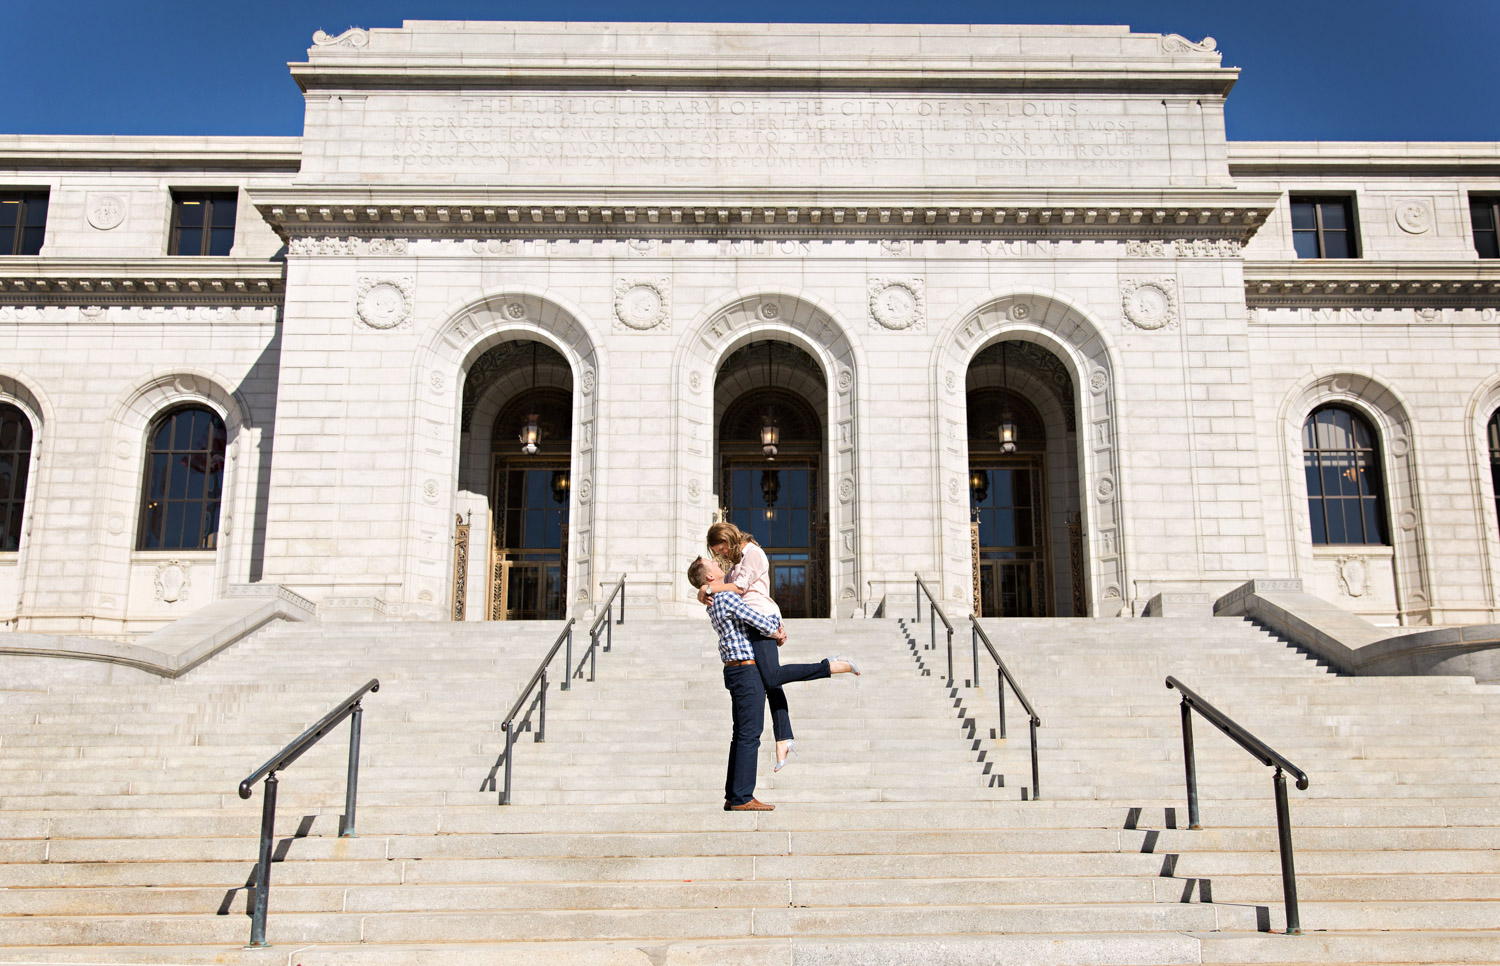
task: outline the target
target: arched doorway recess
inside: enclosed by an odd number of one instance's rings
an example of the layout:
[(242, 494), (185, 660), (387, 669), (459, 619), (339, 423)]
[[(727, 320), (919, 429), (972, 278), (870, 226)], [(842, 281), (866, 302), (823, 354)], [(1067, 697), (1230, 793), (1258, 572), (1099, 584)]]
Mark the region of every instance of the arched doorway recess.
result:
[(827, 467), (824, 450), (827, 386), (817, 362), (800, 348), (784, 342), (763, 340), (742, 345), (723, 360), (715, 380), (715, 458), (718, 496), (723, 517), (754, 536), (771, 560), (771, 592), (786, 618), (826, 617), (829, 613), (828, 511), (825, 500)]
[[(943, 595), (957, 607), (972, 605), (974, 564), (970, 525), (968, 398), (970, 388), (1006, 388), (1030, 404), (1044, 423), (1051, 492), (1062, 486), (1065, 497), (1048, 502), (1047, 521), (1051, 540), (1049, 585), (1057, 615), (1116, 616), (1125, 606), (1127, 532), (1120, 467), (1115, 391), (1119, 367), (1103, 330), (1088, 313), (1055, 292), (1028, 289), (982, 300), (959, 312), (938, 338), (931, 361), (938, 386), (934, 451), (942, 495), (939, 546), (944, 577)], [(1004, 342), (1004, 353), (1034, 353), (1027, 367), (1001, 358), (1005, 384), (985, 351)]]
[(1073, 616), (1087, 614), (1076, 448), (1076, 420), (1072, 382), (1063, 363), (1044, 347), (1028, 342), (1004, 340), (987, 345), (971, 361), (966, 379), (969, 501), (974, 584), (973, 605), (982, 617)]
[(563, 619), (568, 609), (568, 566), (573, 468), (573, 398), (571, 370), (563, 356), (548, 345), (530, 339), (515, 339), (489, 347), (469, 368), (462, 395), (461, 430), (469, 439), (461, 475), (472, 491), (486, 494), (488, 525), (483, 532), (488, 550), (483, 559), (483, 617), (488, 620)]

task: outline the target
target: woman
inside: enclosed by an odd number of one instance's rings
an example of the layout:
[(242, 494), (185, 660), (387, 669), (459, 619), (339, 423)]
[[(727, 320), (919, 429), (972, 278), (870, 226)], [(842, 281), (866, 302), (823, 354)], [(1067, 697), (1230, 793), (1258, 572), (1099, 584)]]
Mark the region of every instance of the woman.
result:
[[(723, 581), (710, 583), (699, 594), (704, 603), (713, 592), (732, 592), (742, 595), (746, 604), (758, 613), (780, 615), (779, 608), (769, 594), (769, 560), (752, 536), (741, 531), (731, 523), (719, 522), (709, 528), (706, 541), (709, 551), (729, 564), (730, 568)], [(779, 772), (785, 765), (794, 745), (788, 707), (782, 684), (826, 678), (837, 673), (860, 673), (854, 663), (832, 657), (819, 663), (780, 665), (777, 648), (781, 645), (761, 635), (752, 635), (751, 640), (771, 711), (776, 747), (776, 763), (773, 770)]]

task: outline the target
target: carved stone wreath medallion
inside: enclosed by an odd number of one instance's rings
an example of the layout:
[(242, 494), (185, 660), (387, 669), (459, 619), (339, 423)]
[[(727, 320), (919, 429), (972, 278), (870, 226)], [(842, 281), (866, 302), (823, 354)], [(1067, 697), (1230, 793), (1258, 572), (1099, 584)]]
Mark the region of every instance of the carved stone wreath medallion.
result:
[(1411, 234), (1423, 234), (1430, 230), (1433, 220), (1431, 211), (1425, 203), (1415, 200), (1406, 200), (1398, 204), (1395, 209), (1395, 220), (1398, 226), (1404, 231)]
[(898, 331), (918, 331), (925, 328), (925, 294), (923, 281), (919, 279), (872, 277), (868, 283), (868, 304), (873, 322), (887, 330)]
[(1175, 329), (1178, 325), (1175, 286), (1170, 278), (1124, 278), (1121, 282), (1122, 307), (1126, 320), (1136, 327), (1144, 330)]
[(614, 284), (614, 306), (617, 328), (639, 331), (644, 331), (659, 327), (666, 327), (670, 316), (670, 293), (669, 280), (664, 277), (642, 278), (618, 277)]
[(391, 329), (409, 322), (412, 312), (413, 282), (409, 276), (395, 277), (360, 276), (357, 282), (357, 315), (360, 321), (368, 327), (380, 330)]
[(125, 202), (118, 196), (111, 194), (92, 195), (88, 200), (87, 209), (87, 218), (89, 225), (98, 230), (105, 231), (112, 230), (124, 222), (126, 210)]

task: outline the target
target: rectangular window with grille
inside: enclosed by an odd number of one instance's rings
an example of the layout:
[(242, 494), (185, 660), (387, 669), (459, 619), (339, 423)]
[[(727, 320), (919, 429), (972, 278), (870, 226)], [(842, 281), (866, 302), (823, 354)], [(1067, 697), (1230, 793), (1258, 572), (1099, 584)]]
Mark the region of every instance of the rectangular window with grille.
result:
[(238, 197), (236, 191), (212, 192), (174, 192), (172, 226), (168, 255), (221, 256), (230, 254), (234, 241)]
[(1475, 249), (1480, 258), (1492, 259), (1500, 258), (1500, 195), (1492, 196), (1470, 195), (1470, 215)]
[(1345, 197), (1314, 197), (1292, 196), (1290, 205), (1294, 247), (1298, 258), (1359, 258), (1352, 199)]
[(44, 190), (36, 191), (20, 191), (0, 190), (0, 255), (40, 255), (45, 233), (48, 204), (48, 192)]

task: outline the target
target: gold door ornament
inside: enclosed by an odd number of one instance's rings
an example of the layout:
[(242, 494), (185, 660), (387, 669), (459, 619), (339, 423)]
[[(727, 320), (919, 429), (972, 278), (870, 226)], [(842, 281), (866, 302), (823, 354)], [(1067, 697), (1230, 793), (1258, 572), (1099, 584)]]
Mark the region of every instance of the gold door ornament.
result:
[(456, 524), (454, 540), (454, 555), (452, 609), (452, 620), (461, 622), (465, 619), (467, 572), (469, 556), (470, 524), (462, 515), (456, 515)]

